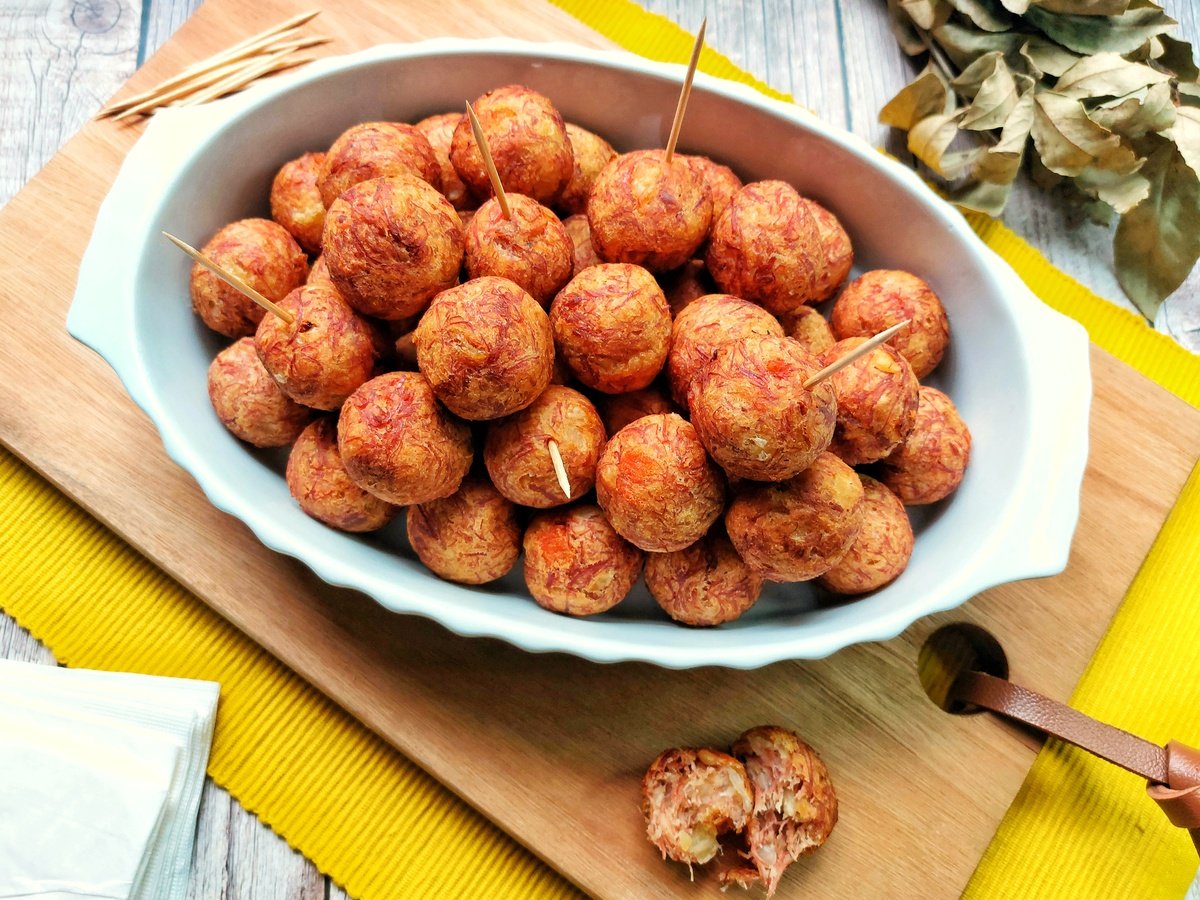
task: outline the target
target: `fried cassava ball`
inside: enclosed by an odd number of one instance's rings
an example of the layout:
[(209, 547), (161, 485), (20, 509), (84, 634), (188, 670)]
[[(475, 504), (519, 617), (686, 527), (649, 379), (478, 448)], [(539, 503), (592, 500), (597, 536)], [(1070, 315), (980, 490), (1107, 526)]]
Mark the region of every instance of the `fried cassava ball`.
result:
[(754, 802), (745, 833), (751, 862), (769, 897), (773, 895), (786, 868), (802, 856), (814, 852), (826, 842), (838, 820), (838, 802), (827, 768), (813, 749), (792, 732), (777, 726), (759, 726), (744, 733), (733, 745), (732, 752), (743, 764), (752, 788)]
[(295, 402), (284, 393), (258, 358), (253, 338), (245, 337), (218, 353), (208, 369), (208, 393), (215, 412), (227, 429), (238, 438), (258, 447), (279, 447), (291, 444), (313, 417), (313, 410)]
[(905, 441), (879, 464), (878, 478), (906, 505), (919, 505), (937, 502), (952, 493), (960, 485), (969, 461), (971, 446), (971, 434), (950, 398), (935, 388), (921, 385), (915, 421)]
[(821, 369), (820, 362), (787, 337), (753, 336), (727, 342), (717, 349), (712, 362), (693, 377), (688, 395), (692, 421), (709, 453), (729, 474), (760, 481), (783, 481), (805, 470), (829, 445), (834, 433), (837, 411), (835, 391), (827, 379), (807, 389), (804, 383)]
[(466, 267), (469, 277), (496, 276), (515, 282), (545, 308), (552, 298), (571, 279), (574, 259), (574, 244), (562, 222), (549, 209), (530, 198), (510, 192), (507, 197), (511, 215), (506, 218), (498, 201), (494, 198), (484, 203), (476, 212), (465, 230)]
[(598, 408), (607, 433), (611, 435), (616, 433), (634, 421), (649, 415), (677, 412), (678, 411), (664, 390), (655, 383), (646, 388), (622, 394), (600, 396), (598, 403)]
[[(828, 377), (837, 395), (837, 424), (830, 450), (852, 466), (872, 462), (885, 457), (904, 441), (912, 427), (917, 411), (919, 383), (906, 359), (890, 345), (882, 344)], [(820, 357), (823, 366), (832, 364), (866, 342), (868, 338), (849, 338), (836, 344)]]
[(430, 144), (439, 165), (441, 191), (446, 198), (458, 211), (466, 210), (474, 207), (474, 199), (454, 168), (449, 157), (454, 131), (464, 116), (460, 113), (451, 112), (431, 116), (416, 123), (415, 128), (424, 135)]
[(858, 475), (835, 455), (826, 452), (819, 455), (812, 465), (788, 481), (773, 483), (744, 482), (738, 486), (725, 517), (727, 532), (739, 554), (753, 570), (767, 580), (782, 582), (811, 580), (824, 573), (840, 560), (857, 537), (862, 525), (864, 491)]
[[(554, 204), (571, 178), (574, 170), (572, 147), (562, 117), (547, 97), (525, 86), (509, 85), (492, 90), (475, 100), (472, 104), (505, 191), (523, 194), (547, 205)], [(493, 194), (488, 173), (468, 119), (464, 116), (455, 130), (450, 153), (451, 162), (461, 178), (478, 198), (487, 198)]]
[(833, 296), (845, 281), (849, 274), (853, 264), (853, 249), (849, 236), (835, 215), (830, 211), (815, 201), (806, 198), (802, 201), (808, 208), (816, 221), (824, 252), (824, 265), (819, 273), (814, 293), (815, 302), (826, 300)]
[(411, 125), (389, 122), (369, 122), (353, 126), (341, 134), (334, 142), (325, 156), (318, 177), (318, 186), (326, 209), (354, 185), (383, 177), (406, 175), (422, 180), (436, 190), (440, 189), (440, 167), (433, 149), (426, 135)]
[(597, 135), (569, 122), (565, 127), (573, 152), (573, 173), (558, 201), (558, 208), (568, 215), (585, 213), (587, 202), (596, 179), (605, 166), (617, 155), (609, 143)]
[(689, 164), (678, 157), (667, 163), (664, 150), (640, 150), (615, 157), (595, 180), (587, 206), (587, 213), (597, 254), (608, 262), (638, 264), (656, 272), (665, 272), (682, 265), (694, 255), (708, 234), (712, 218), (712, 202), (704, 181)]
[(803, 306), (779, 318), (787, 336), (798, 342), (806, 350), (815, 356), (819, 356), (833, 346), (836, 342), (828, 322), (820, 312), (811, 306)]
[(585, 269), (601, 262), (592, 243), (590, 226), (584, 214), (570, 216), (563, 220), (563, 225), (573, 244), (573, 255), (572, 278)]
[(467, 476), (456, 492), (448, 497), (410, 506), (407, 511), (407, 532), (410, 543), (422, 562), (442, 579), (472, 585), (483, 584), (502, 577), (514, 566), (520, 553), (521, 531), (514, 505), (500, 494), (485, 477)]
[(825, 269), (825, 248), (817, 221), (808, 203), (789, 185), (781, 181), (763, 181), (749, 184), (735, 194), (725, 211), (713, 226), (706, 255), (709, 272), (722, 291), (760, 304), (776, 315), (784, 315), (807, 303), (820, 299), (820, 282)]
[(911, 323), (887, 341), (908, 360), (918, 378), (924, 378), (934, 370), (942, 359), (950, 338), (948, 317), (940, 300), (925, 281), (910, 273), (897, 270), (874, 270), (863, 274), (848, 285), (834, 304), (831, 315), (832, 330), (839, 340), (856, 336), (869, 337), (908, 318)]
[(866, 475), (860, 475), (864, 490), (863, 524), (858, 536), (845, 555), (818, 579), (818, 583), (827, 590), (841, 594), (862, 594), (881, 588), (897, 578), (907, 567), (913, 550), (914, 538), (907, 512), (898, 497), (883, 484)]
[(536, 516), (528, 526), (523, 541), (525, 555), (524, 572), (527, 586), (535, 600), (546, 609), (571, 616), (585, 616), (604, 612), (622, 601), (636, 582), (641, 570), (643, 554), (618, 535), (598, 507), (588, 504), (544, 512)]
[(555, 298), (551, 306), (550, 316), (557, 349), (577, 378), (588, 387), (607, 393), (621, 393), (646, 387), (654, 380), (665, 362), (669, 346), (671, 327), (670, 313), (664, 296), (653, 276), (642, 267), (626, 264), (602, 264), (586, 269), (570, 281)]
[(314, 262), (310, 270), (305, 283), (309, 285), (323, 283), (332, 287), (333, 285), (324, 256), (320, 254)]
[(618, 533), (640, 549), (657, 552), (680, 550), (699, 540), (724, 510), (725, 486), (721, 473), (708, 457), (692, 425), (676, 414), (657, 414), (638, 419), (613, 436), (606, 445), (596, 469), (596, 499)]
[[(293, 290), (304, 283), (308, 273), (307, 256), (286, 229), (277, 223), (266, 219), (251, 218), (237, 221), (223, 227), (202, 247), (202, 253), (215, 264), (256, 290), (274, 303), (278, 303)], [(208, 327), (230, 338), (238, 338), (253, 334), (265, 311), (241, 292), (227, 284), (206, 268), (197, 263), (191, 268), (190, 289), (193, 308)]]
[(286, 229), (306, 252), (317, 255), (320, 251), (326, 208), (317, 184), (318, 175), (325, 153), (306, 153), (282, 166), (273, 180), (270, 193), (270, 205), (272, 218)]
[(255, 337), (255, 345), (259, 358), (285, 394), (303, 405), (325, 410), (335, 410), (355, 390), (373, 376), (386, 340), (377, 326), (355, 312), (332, 285), (318, 282), (293, 290), (279, 305), (293, 316), (291, 324), (272, 314), (260, 321)]
[(286, 480), (290, 492), (307, 515), (337, 529), (349, 532), (366, 532), (376, 530), (389, 523), (399, 513), (399, 508), (361, 488), (351, 480), (342, 462), (338, 448), (336, 417), (326, 416), (315, 421), (302, 432), (291, 450), (286, 469)]
[(707, 863), (720, 852), (719, 835), (743, 830), (748, 820), (754, 803), (747, 774), (743, 764), (730, 755), (711, 749), (675, 748), (662, 752), (651, 764), (642, 781), (642, 808), (647, 824), (647, 835), (652, 844), (667, 858), (690, 865)]
[(472, 457), (470, 430), (466, 424), (452, 417), (439, 405), (427, 379), (419, 373), (392, 372), (366, 382), (348, 398), (342, 408), (338, 425), (339, 450), (349, 476), (356, 484), (383, 499), (399, 505), (423, 503), (453, 494), (470, 468)]
[(712, 221), (716, 221), (728, 206), (734, 195), (745, 185), (732, 169), (703, 156), (684, 156), (683, 159), (703, 181), (709, 192), (712, 203)]
[(679, 313), (672, 326), (671, 344), (667, 362), (667, 376), (675, 402), (687, 409), (687, 394), (693, 377), (712, 362), (716, 350), (731, 341), (754, 336), (784, 337), (784, 331), (778, 320), (760, 306), (727, 294), (712, 294), (698, 299)]
[(408, 174), (365, 181), (349, 189), (329, 206), (323, 238), (324, 256), (331, 279), (348, 303), (361, 313), (385, 319), (400, 319), (421, 311), (436, 294), (456, 284), (463, 261), (464, 243), (461, 221), (451, 204), (428, 184)]
[(558, 447), (571, 489), (571, 501), (588, 493), (594, 484), (596, 467), (605, 442), (606, 432), (597, 411), (587, 398), (570, 388), (552, 384), (526, 409), (490, 425), (484, 446), (484, 461), (493, 483), (505, 497), (517, 504), (538, 508), (548, 508), (568, 502), (556, 477), (548, 447), (549, 441), (554, 440)]
[(645, 578), (648, 589), (661, 608), (674, 620), (692, 626), (714, 626), (737, 619), (759, 599), (763, 583), (762, 578), (753, 572), (737, 553), (729, 539), (718, 529), (685, 549), (667, 553), (649, 553), (645, 567)]
[(548, 315), (530, 295), (506, 278), (480, 277), (438, 294), (414, 331), (418, 368), (426, 376), (439, 400), (460, 417), (472, 420), (494, 419), (525, 408), (539, 396), (550, 382), (555, 355)]

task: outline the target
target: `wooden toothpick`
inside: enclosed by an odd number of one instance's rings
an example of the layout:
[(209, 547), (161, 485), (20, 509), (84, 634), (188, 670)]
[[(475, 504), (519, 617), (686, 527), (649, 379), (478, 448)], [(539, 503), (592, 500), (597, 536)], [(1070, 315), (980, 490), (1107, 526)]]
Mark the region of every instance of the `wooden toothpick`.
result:
[(488, 144), (478, 119), (469, 101), (466, 104), (466, 113), (470, 121), (475, 140), (479, 148), (495, 194), (505, 219), (511, 218), (510, 210), (505, 193)]
[(189, 96), (175, 104), (181, 106), (196, 105), (210, 101), (241, 89), (258, 79), (264, 76), (307, 64), (315, 60), (314, 56), (287, 57), (288, 51), (280, 51), (223, 79), (205, 90)]
[(210, 270), (220, 279), (249, 298), (265, 310), (272, 313), (287, 323), (292, 324), (295, 320), (294, 315), (276, 304), (236, 276), (228, 272), (182, 240), (164, 231), (160, 233), (199, 264)]
[(246, 59), (265, 49), (275, 49), (271, 46), (282, 35), (300, 27), (319, 15), (318, 9), (297, 16), (250, 37), (229, 48), (192, 65), (151, 89), (108, 106), (98, 114), (98, 118), (111, 116), (155, 98), (165, 92), (184, 84), (217, 68), (223, 67), (233, 62)]
[(707, 19), (702, 20), (695, 42), (684, 82), (680, 94), (664, 156), (665, 162), (671, 163), (678, 139), (691, 90), (695, 72), (703, 45)]
[(231, 74), (241, 71), (246, 65), (245, 60), (234, 60), (215, 67), (193, 80), (167, 90), (153, 93), (145, 99), (111, 114), (113, 121), (117, 121), (149, 111), (159, 106), (164, 105), (224, 79)]
[(911, 322), (911, 319), (907, 319), (879, 333), (842, 357), (817, 372), (804, 383), (804, 388), (809, 389), (888, 340)]
[(572, 490), (558, 444), (555, 439), (548, 439), (547, 443), (547, 447), (558, 482), (567, 500), (572, 499)]
[[(181, 85), (167, 90), (156, 92), (148, 98), (111, 115), (115, 122), (138, 114), (151, 112), (157, 108), (193, 97), (202, 89), (221, 87), (222, 92), (230, 88), (220, 86), (231, 84), (253, 71), (258, 71), (258, 77), (265, 73), (261, 71), (262, 63), (239, 59), (216, 66)], [(284, 41), (270, 47), (270, 52), (261, 59), (277, 62), (291, 52), (328, 43), (333, 39), (327, 37), (315, 36)], [(295, 58), (289, 65), (295, 65), (313, 60), (312, 56)]]

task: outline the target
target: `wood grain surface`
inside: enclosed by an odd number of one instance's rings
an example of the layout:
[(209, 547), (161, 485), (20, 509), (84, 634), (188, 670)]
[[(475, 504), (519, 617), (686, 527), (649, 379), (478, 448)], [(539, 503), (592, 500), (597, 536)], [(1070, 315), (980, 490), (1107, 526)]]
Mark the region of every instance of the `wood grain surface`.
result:
[[(14, 10), (0, 6), (0, 29), (9, 36), (0, 55), (0, 95), (6, 102), (0, 109), (2, 156), (0, 167), (0, 199), (13, 192), (133, 68), (139, 56), (153, 50), (190, 12), (188, 2), (156, 2), (139, 9), (137, 4), (106, 0), (88, 5), (32, 4)], [(791, 93), (829, 118), (877, 141), (882, 137), (874, 118), (876, 109), (912, 74), (909, 63), (891, 52), (854, 53), (859, 46), (893, 49), (875, 0), (768, 1), (761, 5), (710, 4), (710, 41), (752, 71)], [(307, 864), (233, 802), (228, 795), (209, 784), (206, 788), (191, 895), (197, 897), (225, 896), (245, 898), (342, 896)], [(1200, 434), (1188, 424), (1171, 437), (1175, 439), (1158, 471), (1141, 466), (1144, 481), (1154, 481), (1146, 491), (1118, 489), (1122, 503), (1142, 510), (1134, 522), (1133, 540), (1123, 540), (1120, 547), (1101, 546), (1084, 564), (1101, 563), (1103, 572), (1116, 577), (1108, 593), (1118, 596), (1144, 553), (1180, 482), (1187, 461), (1194, 458)], [(1041, 195), (1029, 195), (1031, 231), (1010, 215), (1009, 222), (1041, 245), (1060, 266), (1082, 268), (1085, 280), (1105, 271), (1104, 240), (1093, 227), (1065, 228)], [(827, 662), (811, 666), (784, 664), (787, 674), (763, 700), (762, 715), (781, 708), (797, 710), (788, 721), (810, 733), (806, 702), (825, 710), (826, 718), (856, 695), (838, 696), (838, 682)], [(162, 477), (192, 503), (199, 496), (193, 485), (166, 462), (152, 430), (124, 397), (111, 374), (93, 358), (78, 360), (82, 348), (54, 346), (57, 362), (80, 364), (104, 385), (107, 405), (127, 407), (117, 419), (122, 433), (145, 444), (154, 458), (155, 478)], [(283, 16), (279, 9), (268, 6), (254, 12), (239, 10), (237, 22), (201, 25), (187, 36), (187, 50), (179, 48), (154, 62), (152, 74), (144, 73), (138, 84), (145, 88), (185, 64)], [(1054, 650), (1046, 647), (1046, 659), (1041, 666), (1018, 662), (1017, 673), (1044, 678), (1036, 683), (1049, 690), (1067, 691), (1078, 672), (1073, 662), (1086, 658), (1111, 611), (1110, 595), (1093, 608), (1079, 611), (1090, 616), (1088, 626), (1070, 639), (1070, 665), (1053, 666)], [(1097, 443), (1086, 494), (1082, 534), (1099, 529), (1105, 506), (1100, 499), (1121, 484), (1120, 466), (1140, 466), (1138, 456), (1125, 452), (1106, 463), (1095, 458), (1105, 444)], [(882, 676), (899, 666), (908, 671), (914, 646), (928, 628), (884, 646), (850, 651), (862, 661), (858, 672)], [(1105, 358), (1098, 358), (1098, 370), (1115, 381), (1130, 382), (1129, 394), (1117, 400), (1150, 404), (1146, 408), (1164, 413), (1160, 393), (1131, 374)], [(729, 727), (753, 724), (753, 717), (707, 717), (699, 709), (694, 717), (687, 709), (675, 710), (681, 720), (692, 720), (695, 740), (727, 740)], [(1004, 592), (994, 592), (965, 611), (982, 610), (980, 621), (990, 621), (995, 606), (997, 621), (1013, 621), (1036, 614), (1036, 607), (1022, 611), (1020, 591), (1006, 601)], [(0, 656), (51, 661), (49, 656), (5, 618), (0, 621)], [(492, 642), (462, 642), (448, 637), (436, 625), (389, 617), (390, 628), (410, 641), (427, 633), (433, 647), (438, 641), (487, 647)], [(54, 327), (60, 327), (79, 252), (69, 241), (54, 241), (52, 249), (57, 259), (70, 265), (66, 280), (56, 281), (56, 302), (62, 302)], [(706, 4), (689, 0), (651, 0), (646, 4), (692, 28)], [(37, 462), (41, 443), (50, 439), (87, 440), (86, 428), (71, 435), (41, 433), (36, 422), (18, 429), (25, 449), (16, 449)], [(316, 584), (302, 571), (284, 574), (285, 580), (297, 576), (301, 585), (321, 599), (314, 622), (329, 617), (332, 604), (350, 601)], [(861, 739), (868, 760), (876, 732), (895, 740), (894, 722), (862, 715), (846, 717), (869, 734)], [(1005, 783), (1018, 784), (1029, 757), (1016, 738), (1005, 735), (1011, 756), (1004, 767)], [(607, 670), (566, 660), (567, 669), (555, 673), (574, 677), (572, 666), (583, 666), (583, 671), (640, 670), (621, 680), (635, 695), (644, 689), (648, 667), (613, 667)], [(1008, 803), (1003, 791), (974, 806), (976, 831), (990, 835), (989, 816)], [(627, 771), (606, 769), (606, 778), (622, 781), (660, 747), (637, 745), (624, 760)], [(244, 543), (242, 527), (210, 510), (195, 523), (197, 528), (233, 529), (234, 541)], [(518, 33), (471, 9), (466, 17), (480, 27), (471, 34)], [(539, 28), (579, 28), (554, 10), (540, 10), (533, 18)], [(90, 220), (107, 180), (88, 191), (75, 211)], [(374, 39), (406, 39), (381, 16), (374, 16), (368, 27), (379, 30)], [(0, 439), (8, 443), (16, 411), (6, 399), (0, 413)], [(84, 484), (85, 476), (59, 464), (55, 473), (69, 491)], [(127, 536), (139, 533), (153, 522), (136, 515), (122, 526)], [(519, 675), (526, 656), (494, 644)], [(514, 813), (513, 824), (527, 839), (538, 822)], [(116, 159), (128, 144), (124, 138), (106, 142), (105, 152)], [(735, 677), (717, 695), (754, 688)], [(1184, 25), (1195, 36), (1195, 10), (1183, 10)], [(713, 684), (729, 673), (698, 674), (702, 686)], [(794, 700), (779, 706), (794, 678), (800, 680)], [(281, 560), (259, 549), (261, 565), (278, 566)], [(859, 683), (863, 699), (879, 702), (876, 690)], [(624, 847), (643, 865), (646, 847)], [(942, 730), (947, 727), (940, 716), (919, 719)], [(201, 575), (187, 583), (202, 588), (211, 580)], [(115, 498), (92, 496), (96, 510)], [(875, 808), (854, 798), (861, 816)], [(1173, 407), (1168, 411), (1187, 424), (1190, 417)], [(6, 289), (0, 297), (7, 307), (16, 300)], [(826, 36), (819, 50), (814, 49), (811, 35)], [(958, 829), (948, 823), (942, 836), (952, 839)], [(445, 27), (438, 33), (465, 32), (457, 21), (454, 28)], [(424, 760), (433, 750), (418, 748), (415, 757)], [(421, 13), (430, 14), (435, 4), (417, 4)], [(453, 783), (471, 786), (470, 772)], [(435, 5), (462, 13), (466, 5)], [(582, 883), (604, 884), (571, 872)], [(652, 703), (638, 715), (657, 715)], [(369, 604), (363, 613), (369, 621), (376, 613)], [(846, 722), (826, 722), (824, 727), (846, 727)], [(611, 731), (606, 726), (599, 737), (611, 741)], [(82, 166), (98, 176), (104, 167)], [(632, 882), (640, 889), (648, 889), (653, 882)], [(844, 655), (837, 656), (833, 669), (842, 668)], [(807, 884), (827, 885), (819, 875)], [(49, 323), (46, 319), (28, 325), (45, 328)], [(571, 746), (581, 753), (587, 739)], [(408, 37), (425, 36), (414, 26)], [(696, 685), (673, 690), (690, 694)], [(491, 650), (479, 649), (482, 657), (490, 660)], [(957, 861), (960, 871), (967, 864), (965, 855)], [(103, 429), (101, 422), (90, 422), (88, 428)], [(903, 877), (901, 872), (888, 871), (886, 877)], [(980, 746), (993, 739), (989, 733), (980, 740)], [(58, 171), (59, 179), (73, 170), (69, 168)], [(1108, 413), (1115, 420), (1120, 403)], [(793, 878), (793, 890), (805, 881)], [(1082, 564), (1076, 557), (1071, 573)], [(971, 850), (976, 858), (983, 844)], [(861, 755), (850, 745), (851, 757)], [(16, 218), (5, 213), (3, 223)], [(834, 35), (838, 52), (831, 52)], [(1145, 424), (1156, 425), (1151, 414)], [(967, 803), (966, 794), (955, 795)], [(1054, 257), (1058, 246), (1063, 257)], [(533, 749), (544, 749), (538, 740)]]

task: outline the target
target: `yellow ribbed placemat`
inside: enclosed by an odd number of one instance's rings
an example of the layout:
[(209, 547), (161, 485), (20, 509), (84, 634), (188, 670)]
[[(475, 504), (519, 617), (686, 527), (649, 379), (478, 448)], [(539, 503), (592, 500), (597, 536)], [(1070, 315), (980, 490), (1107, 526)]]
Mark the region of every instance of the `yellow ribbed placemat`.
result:
[(208, 771), (213, 779), (357, 898), (425, 897), (549, 898), (578, 896), (573, 886), (253, 642), (11, 455), (0, 447), (0, 605), (67, 665), (210, 680), (221, 683), (219, 715)]
[[(222, 682), (221, 708), (209, 771), (218, 782), (356, 897), (561, 897), (577, 893), (565, 881), (222, 619), (6, 452), (0, 449), (0, 605), (69, 665), (201, 678)], [(1113, 879), (1144, 873), (1122, 896), (1177, 896), (1193, 865), (1174, 834), (1158, 839), (1158, 814), (1127, 776), (1051, 747), (1040, 755), (970, 887), (977, 896), (1025, 896), (1035, 884), (1041, 896), (1112, 896)], [(1167, 690), (1177, 676), (1182, 684), (1200, 685), (1200, 641), (1195, 588), (1189, 604), (1170, 602), (1196, 580), (1200, 518), (1200, 477), (1194, 474), (1073, 698), (1089, 711), (1159, 740), (1170, 736), (1200, 744), (1194, 712), (1199, 698)], [(1046, 302), (1084, 322), (1095, 342), (1200, 407), (1200, 361), (1122, 310), (1100, 299), (1048, 264), (1039, 254), (1000, 224), (977, 219), (971, 222), (986, 242), (1007, 259)], [(629, 50), (660, 60), (685, 62), (693, 38), (671, 23), (625, 0), (553, 1)], [(700, 68), (781, 97), (718, 54), (706, 49)], [(1121, 836), (1131, 817), (1145, 824), (1147, 836), (1132, 849)], [(1152, 657), (1137, 648), (1154, 645)]]
[[(965, 897), (1144, 898), (1181, 898), (1197, 871), (1196, 851), (1186, 832), (1170, 825), (1160, 809), (1145, 796), (1144, 781), (1073, 747), (1052, 741), (1040, 752), (966, 890)], [(1071, 705), (1097, 718), (1162, 744), (1171, 738), (1200, 747), (1200, 470), (1197, 466), (1070, 699)]]

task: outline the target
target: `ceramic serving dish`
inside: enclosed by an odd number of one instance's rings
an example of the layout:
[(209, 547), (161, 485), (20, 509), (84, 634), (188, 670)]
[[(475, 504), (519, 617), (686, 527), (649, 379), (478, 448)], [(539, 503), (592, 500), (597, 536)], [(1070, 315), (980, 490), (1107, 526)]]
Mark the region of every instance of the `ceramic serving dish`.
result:
[(614, 610), (590, 619), (570, 619), (540, 609), (525, 592), (519, 569), (497, 585), (472, 589), (440, 581), (416, 561), (398, 524), (367, 539), (333, 531), (299, 512), (281, 478), (284, 456), (253, 451), (230, 435), (213, 414), (206, 395), (206, 367), (223, 343), (191, 313), (188, 291), (189, 260), (159, 236), (166, 229), (199, 247), (223, 223), (266, 213), (269, 184), (279, 165), (305, 151), (324, 149), (351, 123), (383, 119), (410, 121), (451, 109), (495, 86), (522, 82), (550, 96), (566, 118), (607, 137), (621, 151), (664, 144), (683, 70), (622, 53), (592, 51), (569, 44), (444, 40), (389, 46), (315, 63), (292, 77), (273, 79), (224, 102), (158, 114), (128, 157), (101, 210), (81, 270), (67, 328), (106, 359), (158, 428), (168, 454), (194, 477), (213, 504), (244, 521), (267, 546), (303, 561), (325, 581), (363, 591), (391, 610), (428, 616), (461, 634), (496, 636), (531, 651), (564, 651), (599, 661), (642, 660), (672, 667), (715, 665), (750, 668), (783, 659), (823, 657), (849, 644), (893, 637), (920, 616), (957, 606), (991, 585), (1059, 572), (1067, 562), (1086, 457), (1090, 386), (1087, 339), (1082, 327), (1041, 304), (1006, 265), (977, 240), (959, 215), (906, 168), (802, 110), (733, 83), (697, 75), (680, 148), (730, 164), (746, 180), (782, 178), (835, 211), (854, 240), (857, 270), (885, 267), (908, 269), (926, 278), (945, 302), (952, 325), (952, 348), (930, 382), (950, 393), (974, 434), (972, 462), (959, 492), (939, 505), (912, 510), (917, 539), (911, 566), (888, 588), (853, 602), (826, 607), (808, 585), (776, 585), (738, 622), (707, 631), (681, 627), (664, 618), (642, 587)]

